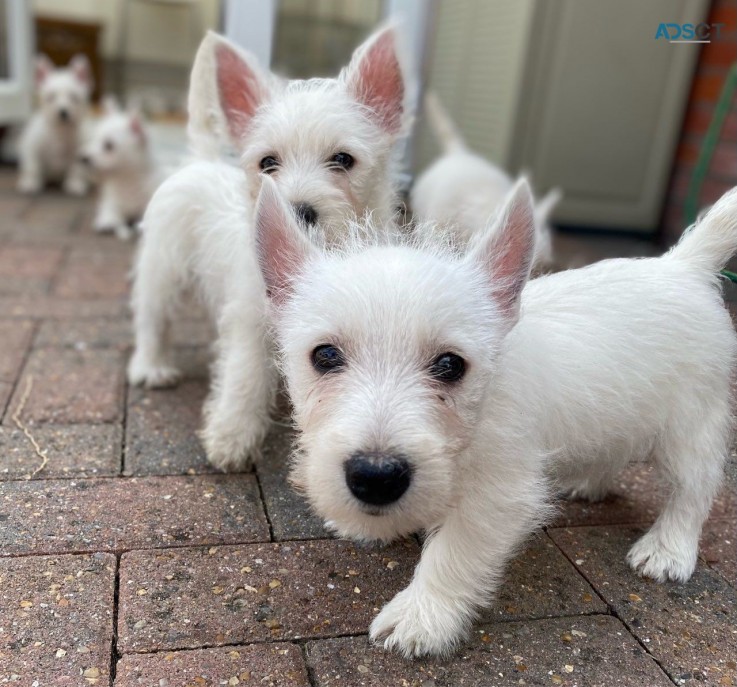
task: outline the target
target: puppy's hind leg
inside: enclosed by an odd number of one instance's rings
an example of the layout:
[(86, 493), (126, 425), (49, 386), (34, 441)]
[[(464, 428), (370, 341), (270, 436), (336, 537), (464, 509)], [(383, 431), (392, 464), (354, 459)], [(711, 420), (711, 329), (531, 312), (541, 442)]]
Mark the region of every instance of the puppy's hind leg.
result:
[(680, 414), (677, 422), (672, 421), (657, 442), (654, 455), (659, 468), (667, 480), (670, 491), (665, 507), (652, 527), (630, 550), (627, 558), (631, 567), (643, 575), (662, 582), (668, 579), (683, 582), (690, 578), (696, 567), (700, 534), (722, 480), (724, 463), (728, 452), (728, 439), (730, 424), (729, 404), (725, 393), (721, 398), (712, 398), (704, 413), (695, 418), (693, 408), (699, 405), (697, 400)]
[(161, 388), (175, 385), (180, 380), (180, 371), (171, 363), (168, 337), (172, 312), (178, 303), (183, 279), (181, 261), (178, 256), (158, 245), (159, 236), (148, 235), (144, 237), (136, 267), (135, 282), (133, 289), (132, 305), (134, 312), (135, 349), (128, 366), (128, 380), (133, 385), (141, 385), (151, 388)]
[(210, 462), (219, 469), (239, 469), (249, 466), (254, 454), (258, 451), (270, 425), (270, 412), (274, 403), (277, 376), (267, 338), (263, 313), (250, 310), (241, 303), (233, 303), (222, 313), (219, 323), (218, 354), (214, 365), (212, 388), (204, 408), (204, 427), (200, 435)]

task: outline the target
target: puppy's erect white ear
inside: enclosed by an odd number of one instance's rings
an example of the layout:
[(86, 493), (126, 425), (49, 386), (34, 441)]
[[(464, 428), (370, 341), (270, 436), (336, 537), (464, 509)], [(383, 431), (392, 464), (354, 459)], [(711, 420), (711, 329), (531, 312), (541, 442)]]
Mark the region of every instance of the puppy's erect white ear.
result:
[(35, 64), (35, 77), (36, 83), (40, 85), (44, 81), (54, 68), (54, 64), (46, 54), (40, 54), (36, 57)]
[(534, 256), (536, 236), (533, 197), (527, 180), (523, 177), (516, 184), (508, 196), (504, 209), (498, 216), (493, 226), (487, 229), (486, 235), (476, 246), (468, 258), (482, 264), (490, 279), (493, 296), (504, 314), (514, 322), (518, 318), (521, 292), (529, 277)]
[(146, 144), (146, 132), (141, 114), (136, 110), (129, 111), (129, 121), (131, 130), (141, 143)]
[(382, 127), (391, 134), (398, 134), (402, 128), (404, 112), (405, 82), (397, 52), (397, 33), (395, 28), (390, 26), (377, 32), (356, 49), (349, 65), (343, 72), (342, 76), (350, 92), (357, 101), (367, 107), (375, 116)]
[(121, 111), (120, 105), (116, 97), (112, 95), (107, 95), (103, 97), (101, 105), (102, 105), (102, 109), (105, 115), (109, 115), (117, 113)]
[(535, 210), (535, 215), (538, 222), (544, 223), (548, 221), (552, 212), (563, 197), (562, 191), (558, 188), (553, 188), (540, 200), (536, 203)]
[(229, 135), (232, 143), (239, 145), (255, 112), (268, 97), (270, 91), (267, 77), (262, 72), (255, 58), (218, 34), (209, 31), (201, 43), (196, 56), (191, 75), (188, 102), (190, 122), (188, 131), (195, 145), (207, 148), (207, 138), (211, 139), (210, 146), (225, 134)]
[(289, 296), (294, 278), (299, 274), (305, 263), (317, 250), (304, 235), (290, 208), (281, 197), (274, 182), (266, 176), (263, 180), (256, 208), (256, 234), (257, 254), (269, 297), (277, 305), (282, 304)]
[(73, 56), (69, 63), (69, 67), (77, 79), (89, 89), (91, 90), (93, 85), (93, 80), (91, 66), (87, 56), (83, 54), (78, 54)]

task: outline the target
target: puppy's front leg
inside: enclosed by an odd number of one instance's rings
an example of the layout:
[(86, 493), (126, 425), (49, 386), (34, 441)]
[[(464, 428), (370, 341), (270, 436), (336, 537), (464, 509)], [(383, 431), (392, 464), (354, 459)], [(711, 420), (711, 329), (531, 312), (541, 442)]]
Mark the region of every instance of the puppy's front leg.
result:
[(370, 636), (375, 641), (383, 641), (385, 648), (395, 650), (407, 657), (427, 655), (445, 655), (453, 651), (466, 635), (479, 608), (489, 605), (502, 579), (506, 565), (525, 539), (543, 519), (547, 509), (544, 491), (533, 478), (518, 494), (511, 494), (517, 485), (504, 485), (506, 491), (492, 488), (486, 494), (481, 488), (466, 494), (459, 505), (436, 532), (429, 537), (411, 583), (384, 607), (371, 625)]
[(87, 193), (89, 186), (89, 181), (87, 172), (83, 165), (75, 161), (70, 166), (64, 179), (63, 185), (63, 189), (67, 194), (77, 196), (82, 196)]
[(44, 182), (41, 162), (37, 153), (35, 150), (21, 150), (19, 161), (20, 171), (17, 187), (18, 191), (22, 193), (33, 194), (39, 193), (43, 190)]

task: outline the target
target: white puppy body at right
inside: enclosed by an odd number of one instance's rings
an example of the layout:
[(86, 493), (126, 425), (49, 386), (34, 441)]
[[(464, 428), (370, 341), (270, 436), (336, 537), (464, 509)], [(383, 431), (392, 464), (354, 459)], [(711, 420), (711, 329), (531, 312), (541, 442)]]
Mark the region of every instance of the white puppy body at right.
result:
[[(503, 170), (469, 148), (434, 93), (427, 93), (425, 111), (442, 149), (442, 154), (418, 177), (411, 191), (410, 206), (419, 223), (419, 231), (448, 232), (455, 242), (463, 246), (482, 235), (501, 209), (514, 185), (513, 179)], [(561, 198), (560, 190), (553, 189), (535, 204), (536, 240), (534, 267), (539, 269), (551, 266), (553, 262), (552, 230), (549, 223), (550, 215)]]
[(302, 229), (318, 241), (340, 241), (348, 218), (370, 212), (381, 222), (391, 222), (397, 204), (392, 184), (395, 143), (404, 130), (406, 89), (396, 50), (394, 29), (379, 30), (356, 50), (350, 63), (337, 78), (284, 82), (262, 71), (251, 57), (212, 33), (205, 39), (195, 61), (190, 89), (190, 137), (201, 156), (220, 134), (227, 135), (241, 155), (239, 167), (214, 159), (199, 159), (168, 178), (157, 190), (144, 216), (132, 299), (136, 342), (128, 370), (129, 382), (153, 387), (170, 386), (181, 376), (173, 364), (167, 334), (182, 292), (189, 287), (200, 296), (218, 330), (210, 393), (204, 407), (204, 426), (201, 436), (209, 461), (222, 469), (243, 467), (257, 452), (268, 429), (278, 379), (266, 327), (265, 288), (256, 259), (253, 210), (263, 177), (272, 179), (300, 216)]
[(737, 339), (719, 289), (717, 272), (737, 249), (737, 189), (726, 195), (679, 245), (660, 258), (611, 260), (527, 282), (534, 253), (535, 234), (532, 199), (525, 182), (515, 188), (496, 225), (463, 256), (437, 244), (376, 241), (364, 226), (352, 230), (370, 238), (326, 255), (307, 243), (273, 187), (264, 185), (257, 221), (262, 270), (270, 287), (272, 320), (300, 436), (293, 464), (293, 481), (338, 535), (365, 541), (388, 541), (423, 529), (429, 534), (410, 585), (385, 606), (371, 625), (371, 637), (406, 655), (447, 654), (461, 641), (478, 609), (490, 605), (507, 563), (528, 536), (551, 512), (548, 486), (591, 500), (604, 496), (626, 463), (652, 455), (669, 493), (655, 524), (631, 547), (627, 560), (637, 572), (659, 580), (687, 581), (696, 567), (700, 531), (722, 479), (731, 428), (730, 387), (737, 349)]
[(86, 171), (78, 159), (79, 151), (85, 140), (85, 120), (93, 84), (91, 70), (88, 60), (84, 55), (76, 55), (66, 67), (55, 68), (52, 62), (44, 54), (37, 57), (35, 71), (37, 88), (38, 108), (22, 132), (19, 142), (19, 166), (18, 191), (25, 193), (40, 193), (48, 182), (61, 182), (65, 192), (74, 195), (83, 195), (88, 191), (89, 183)]

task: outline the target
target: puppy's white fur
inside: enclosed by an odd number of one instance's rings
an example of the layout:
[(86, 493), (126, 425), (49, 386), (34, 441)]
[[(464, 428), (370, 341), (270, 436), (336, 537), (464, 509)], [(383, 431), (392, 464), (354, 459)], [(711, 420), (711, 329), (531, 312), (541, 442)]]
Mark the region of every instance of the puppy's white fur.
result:
[[(262, 268), (272, 296), (272, 315), (283, 367), (301, 436), (294, 459), (293, 480), (338, 534), (362, 540), (390, 540), (422, 528), (429, 534), (412, 582), (382, 610), (371, 625), (371, 637), (406, 655), (443, 654), (457, 646), (478, 608), (490, 604), (507, 562), (527, 536), (551, 512), (547, 484), (587, 498), (600, 498), (626, 463), (652, 454), (670, 489), (667, 501), (655, 524), (630, 550), (627, 561), (639, 573), (660, 580), (687, 581), (696, 566), (699, 534), (721, 480), (730, 429), (730, 381), (737, 350), (737, 340), (719, 292), (717, 272), (737, 248), (737, 190), (728, 193), (678, 246), (658, 259), (619, 259), (536, 279), (523, 289), (535, 251), (534, 211), (528, 185), (519, 182), (494, 226), (462, 256), (437, 244), (393, 244), (372, 239), (370, 229), (355, 226), (352, 232), (370, 236), (340, 251), (320, 252), (305, 240), (273, 188), (264, 184), (257, 220)], [(407, 455), (412, 471), (411, 486), (397, 502), (379, 508), (361, 503), (349, 490), (344, 471), (345, 460), (357, 452)], [(429, 373), (433, 360), (448, 350), (466, 359), (466, 374), (459, 382), (441, 383)], [(344, 362), (338, 370), (320, 374), (311, 363), (312, 350), (326, 343), (341, 350)]]
[[(252, 57), (212, 33), (206, 38), (197, 55), (191, 81), (189, 130), (196, 152), (216, 159), (196, 161), (166, 180), (154, 195), (143, 219), (143, 240), (137, 263), (133, 300), (136, 346), (128, 371), (130, 382), (155, 387), (174, 383), (180, 375), (172, 363), (165, 335), (182, 288), (194, 287), (206, 304), (219, 332), (211, 392), (205, 405), (202, 438), (210, 462), (221, 468), (242, 466), (257, 451), (268, 428), (276, 381), (264, 319), (265, 291), (255, 255), (252, 209), (263, 178), (267, 172), (292, 205), (309, 204), (317, 214), (317, 225), (302, 229), (329, 240), (338, 240), (348, 217), (371, 211), (383, 222), (390, 222), (396, 205), (391, 183), (394, 143), (405, 127), (405, 85), (396, 51), (394, 30), (389, 28), (379, 31), (357, 50), (349, 66), (335, 79), (284, 82), (262, 72)], [(218, 135), (226, 137), (242, 152), (240, 169), (216, 160)], [(338, 168), (332, 158), (343, 151), (356, 161), (350, 169)], [(268, 157), (277, 161), (266, 173), (260, 169), (260, 161)]]
[(83, 150), (83, 159), (99, 181), (99, 196), (96, 214), (93, 224), (95, 230), (99, 232), (114, 231), (123, 241), (132, 237), (131, 225), (140, 220), (154, 191), (162, 179), (162, 173), (155, 163), (150, 149), (149, 136), (139, 113), (122, 111), (114, 99), (106, 99), (104, 106), (104, 116), (96, 125), (89, 143)]
[(46, 55), (40, 55), (36, 61), (36, 87), (39, 106), (24, 129), (19, 142), (19, 158), (20, 172), (17, 186), (19, 191), (25, 193), (39, 193), (48, 181), (62, 182), (64, 191), (73, 195), (82, 195), (86, 193), (89, 185), (85, 169), (77, 159), (80, 148), (84, 141), (84, 125), (93, 83), (90, 65), (85, 55), (75, 55), (67, 67), (56, 68)]
[[(457, 243), (464, 246), (483, 233), (504, 205), (505, 199), (515, 184), (505, 171), (470, 150), (452, 121), (434, 93), (427, 93), (424, 110), (442, 148), (442, 155), (418, 177), (412, 190), (410, 203), (415, 216), (419, 221), (419, 231), (449, 232)], [(553, 264), (552, 230), (549, 223), (550, 215), (562, 196), (558, 189), (553, 189), (535, 204), (536, 237), (534, 268), (541, 269)]]

